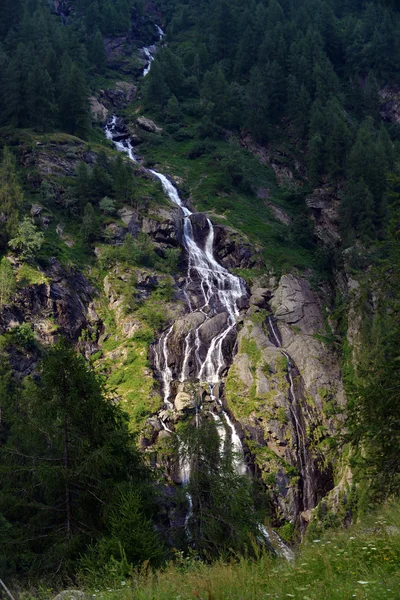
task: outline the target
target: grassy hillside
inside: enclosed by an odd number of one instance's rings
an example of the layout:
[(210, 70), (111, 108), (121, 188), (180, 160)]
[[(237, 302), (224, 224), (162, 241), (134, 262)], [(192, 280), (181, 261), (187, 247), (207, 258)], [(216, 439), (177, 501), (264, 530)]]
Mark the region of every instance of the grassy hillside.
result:
[(215, 600), (256, 600), (272, 598), (306, 600), (347, 600), (352, 598), (378, 600), (399, 598), (400, 580), (400, 506), (395, 504), (363, 519), (361, 523), (346, 530), (330, 532), (318, 537), (311, 532), (292, 564), (263, 553), (256, 562), (242, 558), (230, 562), (218, 561), (210, 566), (196, 560), (196, 555), (185, 557), (177, 552), (176, 559), (160, 571), (153, 573), (147, 571), (145, 567), (134, 573), (131, 579), (119, 577), (116, 570), (113, 581), (108, 590), (101, 590), (101, 578), (91, 581), (96, 599), (107, 600), (190, 600), (194, 599)]

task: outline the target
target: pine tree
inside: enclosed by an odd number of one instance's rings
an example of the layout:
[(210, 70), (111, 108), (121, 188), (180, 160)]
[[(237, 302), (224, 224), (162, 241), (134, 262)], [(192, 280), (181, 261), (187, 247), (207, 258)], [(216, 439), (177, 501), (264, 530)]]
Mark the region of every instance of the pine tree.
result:
[(59, 100), (59, 109), (60, 119), (63, 126), (68, 133), (76, 135), (85, 139), (87, 136), (89, 128), (88, 94), (84, 77), (82, 72), (73, 62), (69, 69), (67, 64), (63, 74), (63, 80), (61, 83), (61, 94)]
[(48, 73), (39, 62), (37, 58), (28, 77), (27, 86), (27, 107), (30, 125), (34, 127), (39, 131), (45, 131), (50, 129), (54, 123), (55, 111), (56, 109), (54, 97), (54, 88), (53, 83)]
[(107, 508), (119, 497), (122, 490), (135, 491), (145, 481), (146, 473), (141, 463), (133, 436), (129, 432), (126, 415), (107, 397), (104, 385), (87, 363), (64, 342), (47, 351), (39, 372), (38, 382), (30, 381), (13, 396), (2, 396), (0, 400), (8, 430), (6, 441), (0, 448), (0, 470), (2, 481), (0, 496), (0, 512), (12, 525), (1, 542), (3, 548), (5, 542), (17, 569), (21, 566), (50, 573), (74, 573), (73, 565), (87, 546), (109, 527)]
[(319, 134), (315, 134), (310, 140), (308, 146), (308, 167), (309, 177), (311, 182), (313, 186), (317, 186), (321, 181), (321, 177), (323, 173), (324, 169), (323, 140)]
[(99, 29), (97, 29), (91, 43), (90, 48), (89, 57), (91, 62), (95, 67), (98, 73), (102, 74), (106, 67), (106, 54), (103, 37)]
[(99, 231), (99, 225), (97, 216), (93, 207), (89, 202), (85, 206), (83, 215), (81, 228), (82, 236), (83, 240), (87, 243), (91, 243), (96, 237)]
[(19, 211), (23, 201), (23, 192), (18, 180), (15, 157), (6, 146), (3, 151), (3, 159), (0, 168), (0, 218), (2, 222), (2, 226), (0, 230), (0, 245), (5, 247), (9, 239), (16, 231), (19, 219)]
[(164, 77), (160, 62), (156, 59), (153, 64), (151, 70), (146, 79), (144, 90), (144, 99), (147, 107), (157, 107), (161, 109), (165, 107), (171, 94)]

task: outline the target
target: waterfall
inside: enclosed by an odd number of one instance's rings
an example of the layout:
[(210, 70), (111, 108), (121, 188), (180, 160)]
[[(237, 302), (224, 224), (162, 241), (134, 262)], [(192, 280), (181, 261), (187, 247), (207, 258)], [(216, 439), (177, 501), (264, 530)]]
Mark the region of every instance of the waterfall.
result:
[[(312, 508), (312, 480), (310, 472), (310, 462), (307, 449), (307, 439), (306, 434), (299, 411), (298, 402), (296, 395), (293, 374), (293, 363), (288, 353), (281, 349), (281, 352), (287, 361), (289, 388), (290, 414), (295, 430), (297, 453), (299, 464), (299, 469), (303, 482), (303, 509)], [(281, 343), (272, 318), (268, 317), (269, 328), (272, 333), (273, 340), (276, 347), (281, 348)]]
[[(146, 57), (148, 61), (148, 63), (144, 69), (143, 72), (143, 77), (147, 76), (151, 69), (152, 64), (155, 59), (154, 53), (156, 49), (154, 45), (149, 47), (143, 47), (142, 50)], [(159, 41), (163, 41), (162, 40), (165, 34), (163, 30), (157, 25), (155, 25), (159, 37)]]
[[(230, 449), (234, 468), (238, 474), (243, 475), (247, 473), (243, 445), (234, 424), (228, 413), (223, 408), (221, 400), (214, 395), (215, 385), (220, 382), (223, 372), (229, 365), (225, 363), (224, 344), (230, 335), (236, 333), (240, 302), (247, 294), (244, 282), (219, 264), (214, 255), (214, 227), (210, 219), (206, 219), (208, 231), (203, 245), (196, 241), (192, 220), (192, 213), (183, 203), (177, 189), (165, 175), (154, 170), (146, 170), (161, 182), (164, 191), (173, 203), (181, 209), (183, 221), (183, 245), (186, 251), (188, 266), (186, 283), (182, 291), (190, 314), (197, 313), (203, 315), (200, 324), (187, 332), (184, 342), (184, 353), (180, 374), (174, 375), (169, 362), (169, 351), (168, 344), (174, 330), (174, 323), (163, 333), (154, 348), (154, 366), (162, 381), (164, 405), (169, 409), (175, 408), (171, 399), (173, 381), (183, 383), (189, 379), (189, 364), (194, 365), (191, 379), (208, 386), (211, 399), (218, 413), (211, 412), (216, 425), (220, 441), (220, 454)], [(125, 153), (133, 162), (139, 162), (128, 136), (120, 135), (117, 117), (113, 116), (106, 125), (105, 130), (106, 137), (113, 142), (118, 151)], [(179, 451), (179, 468), (181, 484), (186, 487), (190, 480), (192, 467), (188, 455), (187, 449), (179, 436), (177, 436)], [(223, 315), (224, 323), (217, 328), (206, 348), (202, 347), (201, 327), (217, 315)], [(193, 500), (187, 491), (188, 508), (185, 519), (185, 528), (189, 536), (189, 522), (193, 512)], [(154, 58), (152, 49), (145, 47), (143, 51), (150, 61), (142, 74), (147, 76)], [(168, 414), (163, 411), (159, 416), (163, 428), (171, 434), (175, 433), (164, 422), (168, 420)], [(193, 298), (190, 289), (194, 282), (201, 292), (201, 298)], [(157, 31), (161, 41), (165, 33), (157, 26)], [(198, 427), (199, 417), (198, 406), (196, 406), (196, 424)], [(282, 545), (286, 547), (277, 535)]]

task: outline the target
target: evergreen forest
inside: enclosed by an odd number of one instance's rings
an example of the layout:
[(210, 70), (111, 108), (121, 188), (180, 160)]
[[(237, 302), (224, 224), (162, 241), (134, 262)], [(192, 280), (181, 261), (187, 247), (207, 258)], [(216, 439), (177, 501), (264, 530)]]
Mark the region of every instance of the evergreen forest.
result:
[(399, 598), (400, 583), (400, 91), (400, 5), (389, 0), (0, 0), (0, 597), (13, 600), (78, 599), (291, 599)]

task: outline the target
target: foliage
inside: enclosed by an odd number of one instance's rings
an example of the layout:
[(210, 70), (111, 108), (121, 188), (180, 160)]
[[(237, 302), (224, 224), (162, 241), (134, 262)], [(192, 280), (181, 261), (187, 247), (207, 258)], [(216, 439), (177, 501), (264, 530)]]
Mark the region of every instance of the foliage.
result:
[(392, 174), (389, 180), (390, 219), (388, 230), (388, 239), (381, 249), (380, 260), (375, 262), (370, 278), (375, 281), (376, 305), (374, 315), (364, 309), (365, 326), (362, 331), (363, 339), (363, 351), (360, 362), (347, 383), (351, 401), (349, 411), (350, 438), (355, 451), (353, 462), (358, 477), (370, 491), (372, 498), (381, 500), (393, 494), (398, 494), (400, 483), (399, 474), (400, 466), (398, 450), (400, 439), (400, 410), (398, 401), (400, 390), (397, 375), (399, 364), (398, 337), (400, 333), (399, 307), (400, 287), (400, 242), (398, 230), (400, 211), (400, 177), (396, 174)]
[(126, 600), (132, 596), (131, 585), (138, 600), (177, 600), (191, 600), (196, 597), (220, 600), (256, 600), (273, 597), (318, 600), (341, 600), (354, 597), (362, 599), (383, 600), (396, 598), (400, 582), (398, 563), (400, 556), (400, 518), (399, 505), (394, 503), (366, 517), (357, 525), (352, 525), (347, 530), (326, 532), (317, 538), (312, 536), (298, 549), (294, 562), (288, 562), (282, 558), (277, 559), (268, 553), (260, 553), (256, 561), (245, 556), (228, 562), (223, 557), (210, 565), (200, 559), (194, 551), (184, 554), (176, 553), (175, 559), (155, 573), (144, 569), (136, 571), (133, 579), (110, 579), (111, 586), (104, 582), (99, 595), (102, 600)]
[(228, 450), (220, 453), (220, 439), (215, 428), (210, 428), (209, 422), (202, 420), (198, 428), (188, 425), (184, 432), (180, 432), (180, 445), (181, 461), (191, 464), (191, 476), (187, 488), (192, 504), (192, 513), (187, 525), (191, 542), (199, 555), (208, 560), (221, 555), (226, 556), (234, 553), (253, 552), (259, 532), (259, 519), (254, 507), (253, 489), (251, 479), (237, 474), (235, 468), (236, 457)]
[(111, 214), (115, 213), (116, 209), (115, 201), (109, 198), (110, 197), (105, 197), (101, 200), (99, 205), (104, 214)]
[(44, 234), (38, 230), (36, 226), (32, 222), (30, 218), (25, 217), (18, 227), (14, 238), (10, 240), (8, 244), (12, 249), (18, 253), (23, 260), (33, 259), (39, 251), (44, 241)]
[(12, 235), (16, 232), (19, 218), (19, 213), (23, 200), (23, 194), (21, 186), (19, 182), (16, 167), (16, 162), (14, 156), (8, 148), (4, 147), (2, 160), (0, 168), (0, 211), (2, 222), (0, 236), (0, 246), (4, 247)]
[(12, 267), (9, 262), (6, 258), (2, 258), (0, 262), (0, 308), (7, 304), (11, 301), (16, 290), (16, 281), (14, 273)]
[[(46, 352), (40, 370), (40, 379), (36, 382), (29, 380), (13, 394), (4, 394), (4, 383), (0, 400), (6, 426), (4, 442), (0, 448), (0, 470), (2, 482), (0, 497), (0, 511), (10, 527), (0, 535), (2, 547), (8, 546), (6, 571), (14, 572), (56, 573), (60, 574), (72, 573), (79, 556), (100, 535), (112, 529), (109, 510), (122, 492), (137, 498), (138, 510), (148, 518), (151, 502), (146, 482), (147, 475), (137, 451), (135, 441), (128, 429), (126, 416), (106, 395), (103, 382), (98, 378), (87, 363), (62, 341)], [(143, 502), (134, 494), (143, 492)], [(113, 527), (119, 526), (113, 512)], [(138, 560), (144, 560), (149, 557), (137, 554)], [(16, 492), (23, 487), (24, 495)]]
[(31, 324), (27, 323), (23, 323), (12, 330), (12, 334), (14, 339), (15, 339), (16, 343), (26, 350), (31, 350), (35, 343), (35, 336)]

